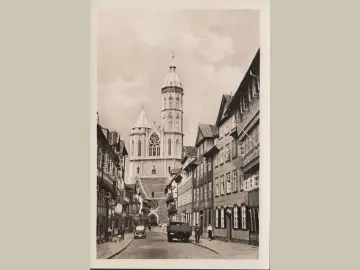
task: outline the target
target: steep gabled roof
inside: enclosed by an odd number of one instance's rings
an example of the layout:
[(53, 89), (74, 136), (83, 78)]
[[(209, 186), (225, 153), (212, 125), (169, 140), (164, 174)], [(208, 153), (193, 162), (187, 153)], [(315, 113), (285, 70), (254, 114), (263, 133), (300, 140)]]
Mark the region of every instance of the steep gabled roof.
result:
[(224, 94), (222, 97), (222, 98), (219, 110), (218, 115), (216, 122), (216, 126), (218, 126), (222, 119), (224, 119), (226, 116), (226, 110), (230, 103), (232, 98), (232, 96)]
[(229, 107), (227, 111), (228, 111), (237, 106), (239, 106), (239, 102), (238, 104), (240, 93), (246, 90), (247, 84), (247, 78), (248, 80), (251, 76), (250, 75), (250, 71), (253, 70), (255, 70), (260, 76), (260, 49), (258, 49), (250, 65), (249, 66), (247, 71), (240, 83), (238, 88), (234, 95), (234, 96), (228, 107)]
[(143, 107), (133, 127), (134, 128), (151, 128), (151, 127), (145, 113), (144, 109)]
[(199, 124), (198, 126), (198, 130), (196, 142), (195, 144), (196, 146), (205, 139), (214, 138), (217, 133), (217, 128), (214, 126), (216, 125), (206, 124)]

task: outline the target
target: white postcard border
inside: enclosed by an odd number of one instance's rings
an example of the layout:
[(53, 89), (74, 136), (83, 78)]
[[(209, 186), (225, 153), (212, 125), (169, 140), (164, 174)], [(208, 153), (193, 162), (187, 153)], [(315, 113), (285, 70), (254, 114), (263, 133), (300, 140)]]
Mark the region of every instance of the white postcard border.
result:
[[(138, 268), (159, 269), (163, 268), (184, 269), (269, 269), (270, 209), (270, 0), (224, 0), (220, 1), (208, 0), (187, 0), (177, 1), (155, 0), (150, 1), (140, 0), (100, 0), (93, 2), (91, 13), (91, 42), (90, 46), (91, 50), (90, 65), (91, 70), (90, 109), (90, 222), (90, 268)], [(97, 41), (96, 43), (97, 23), (96, 11), (98, 7), (120, 8), (179, 9), (260, 9), (260, 57), (261, 75), (260, 122), (260, 142), (261, 147), (260, 162), (260, 173), (261, 185), (259, 198), (260, 204), (260, 209), (259, 256), (259, 260), (233, 260), (229, 259), (219, 260), (215, 259), (201, 260), (182, 260), (168, 259), (164, 260), (156, 259), (151, 260), (145, 259), (138, 259), (132, 260), (128, 259), (110, 260), (96, 258), (96, 183), (96, 141), (96, 130), (94, 127), (97, 120), (96, 110), (97, 106)]]

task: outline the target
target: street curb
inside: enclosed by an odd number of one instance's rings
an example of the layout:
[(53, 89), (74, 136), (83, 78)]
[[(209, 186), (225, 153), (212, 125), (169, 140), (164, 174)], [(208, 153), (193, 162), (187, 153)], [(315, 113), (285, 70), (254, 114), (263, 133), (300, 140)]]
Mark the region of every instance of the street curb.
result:
[(222, 255), (220, 253), (215, 250), (210, 248), (196, 243), (192, 241), (189, 242), (193, 244), (201, 247), (209, 250), (217, 254)]
[(130, 242), (129, 240), (129, 243), (121, 249), (115, 253), (105, 259), (111, 259), (119, 254), (123, 251), (131, 244), (134, 239), (133, 237)]

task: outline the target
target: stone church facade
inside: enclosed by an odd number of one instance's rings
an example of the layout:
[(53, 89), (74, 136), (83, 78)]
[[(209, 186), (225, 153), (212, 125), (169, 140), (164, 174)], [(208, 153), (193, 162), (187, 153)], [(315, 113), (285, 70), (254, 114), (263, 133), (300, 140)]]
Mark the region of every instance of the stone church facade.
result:
[(130, 131), (130, 143), (129, 174), (131, 181), (139, 183), (140, 188), (146, 199), (151, 201), (151, 207), (149, 217), (150, 222), (154, 224), (167, 220), (166, 197), (164, 193), (165, 187), (168, 184), (171, 170), (181, 168), (181, 164), (183, 144), (183, 97), (184, 93), (181, 81), (179, 76), (176, 72), (176, 68), (173, 55), (172, 61), (169, 67), (169, 71), (166, 77), (162, 88), (160, 97), (162, 102), (160, 125), (152, 124), (148, 121), (143, 107), (134, 125)]

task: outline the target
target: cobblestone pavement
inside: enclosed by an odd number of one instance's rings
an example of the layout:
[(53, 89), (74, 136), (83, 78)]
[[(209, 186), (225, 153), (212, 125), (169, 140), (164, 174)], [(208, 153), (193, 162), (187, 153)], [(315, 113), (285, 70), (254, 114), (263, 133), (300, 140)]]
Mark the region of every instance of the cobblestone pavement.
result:
[(174, 241), (169, 243), (165, 234), (159, 232), (159, 229), (154, 229), (156, 230), (147, 231), (147, 239), (135, 239), (127, 248), (112, 259), (223, 259), (220, 255), (210, 250), (198, 246), (191, 243), (183, 243)]

